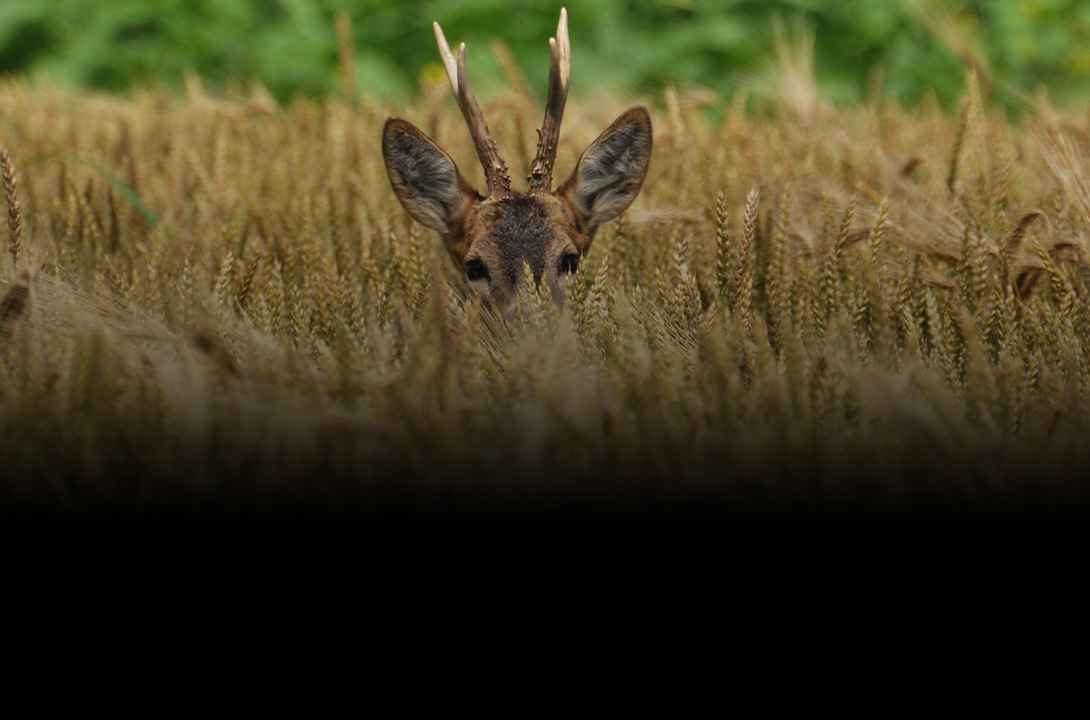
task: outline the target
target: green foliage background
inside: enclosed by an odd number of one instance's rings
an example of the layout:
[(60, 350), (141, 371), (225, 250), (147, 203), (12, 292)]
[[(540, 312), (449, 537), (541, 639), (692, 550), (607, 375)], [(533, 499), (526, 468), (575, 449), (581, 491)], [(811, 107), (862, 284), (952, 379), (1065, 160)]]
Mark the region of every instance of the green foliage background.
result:
[[(728, 98), (743, 82), (758, 80), (772, 72), (774, 18), (782, 18), (789, 30), (800, 19), (815, 32), (818, 84), (826, 96), (841, 102), (860, 98), (878, 78), (884, 92), (912, 104), (933, 87), (940, 100), (948, 103), (961, 91), (965, 57), (971, 57), (989, 72), (997, 98), (1010, 105), (1044, 85), (1060, 100), (1090, 90), (1090, 2), (1075, 0), (569, 0), (577, 77), (573, 93), (586, 93), (606, 88), (628, 93), (658, 91), (665, 84), (708, 86)], [(503, 38), (532, 84), (543, 87), (547, 62), (545, 41), (554, 26), (559, 3), (492, 0), (433, 0), (425, 2), (391, 2), (387, 0), (1, 0), (0, 5), (0, 72), (44, 76), (71, 86), (120, 91), (147, 84), (179, 84), (187, 69), (197, 72), (213, 87), (261, 80), (279, 99), (339, 91), (334, 15), (343, 10), (352, 18), (359, 90), (396, 101), (409, 101), (436, 61), (429, 23), (439, 18), (452, 41), (468, 41), (474, 75), (484, 95), (503, 81), (490, 47), (491, 39)]]

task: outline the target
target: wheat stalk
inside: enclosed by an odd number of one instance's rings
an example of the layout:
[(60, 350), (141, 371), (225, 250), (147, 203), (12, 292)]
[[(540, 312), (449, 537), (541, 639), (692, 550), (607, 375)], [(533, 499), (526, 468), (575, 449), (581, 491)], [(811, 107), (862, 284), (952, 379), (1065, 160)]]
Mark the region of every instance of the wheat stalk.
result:
[(23, 228), (23, 219), (17, 191), (17, 179), (14, 164), (6, 148), (0, 147), (0, 172), (7, 209), (9, 236), (8, 248), (13, 264), (17, 266), (21, 252), (21, 244)]

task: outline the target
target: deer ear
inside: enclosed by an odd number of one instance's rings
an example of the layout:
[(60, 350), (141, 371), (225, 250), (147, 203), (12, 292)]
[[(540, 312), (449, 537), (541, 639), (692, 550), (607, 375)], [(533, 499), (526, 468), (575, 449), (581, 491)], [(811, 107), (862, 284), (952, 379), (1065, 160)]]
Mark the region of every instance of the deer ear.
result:
[(465, 216), (466, 211), (481, 197), (461, 175), (452, 159), (428, 137), (411, 123), (400, 119), (390, 119), (385, 123), (382, 139), (382, 149), (388, 175), (394, 192), (407, 212), (419, 223), (445, 234), (454, 232)]
[(573, 173), (557, 192), (571, 207), (588, 243), (599, 225), (617, 218), (637, 198), (648, 169), (652, 148), (652, 127), (648, 111), (642, 107), (635, 107), (625, 112), (612, 123), (582, 154)]

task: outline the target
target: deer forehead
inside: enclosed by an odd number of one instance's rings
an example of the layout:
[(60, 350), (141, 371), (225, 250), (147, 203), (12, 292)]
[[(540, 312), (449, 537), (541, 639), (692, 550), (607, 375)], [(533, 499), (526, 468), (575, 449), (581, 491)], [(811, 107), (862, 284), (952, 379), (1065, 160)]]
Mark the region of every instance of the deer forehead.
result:
[(477, 205), (467, 225), (468, 255), (479, 257), (496, 271), (501, 271), (507, 280), (516, 281), (523, 261), (529, 263), (535, 275), (540, 275), (549, 257), (575, 245), (572, 240), (575, 227), (570, 214), (555, 196), (516, 193), (506, 197), (484, 200)]

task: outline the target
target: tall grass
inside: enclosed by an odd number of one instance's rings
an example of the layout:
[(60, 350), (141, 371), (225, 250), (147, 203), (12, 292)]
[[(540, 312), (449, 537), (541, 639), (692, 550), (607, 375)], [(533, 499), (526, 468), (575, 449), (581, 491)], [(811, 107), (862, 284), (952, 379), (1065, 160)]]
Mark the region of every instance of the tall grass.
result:
[[(881, 500), (1069, 497), (1081, 493), (1090, 393), (1090, 297), (1084, 250), (1090, 217), (1087, 116), (1047, 108), (1015, 127), (971, 89), (959, 116), (878, 104), (839, 109), (787, 102), (774, 118), (756, 119), (736, 109), (712, 125), (686, 95), (673, 93), (666, 113), (655, 115), (655, 149), (650, 176), (636, 205), (597, 238), (560, 309), (526, 283), (511, 323), (496, 320), (471, 299), (435, 236), (410, 222), (390, 192), (379, 152), (380, 125), (389, 113), (404, 115), (431, 133), (479, 185), (482, 179), (461, 119), (445, 96), (401, 109), (335, 99), (280, 107), (266, 97), (209, 98), (194, 82), (184, 100), (153, 92), (122, 100), (9, 83), (0, 88), (4, 182), (12, 231), (0, 274), (0, 435), (5, 495), (75, 502), (216, 496), (374, 499), (389, 491), (420, 498), (567, 496), (585, 497)], [(516, 175), (527, 174), (528, 142), (541, 108), (519, 92), (485, 108)], [(631, 99), (568, 108), (557, 171), (567, 173), (581, 150)]]

